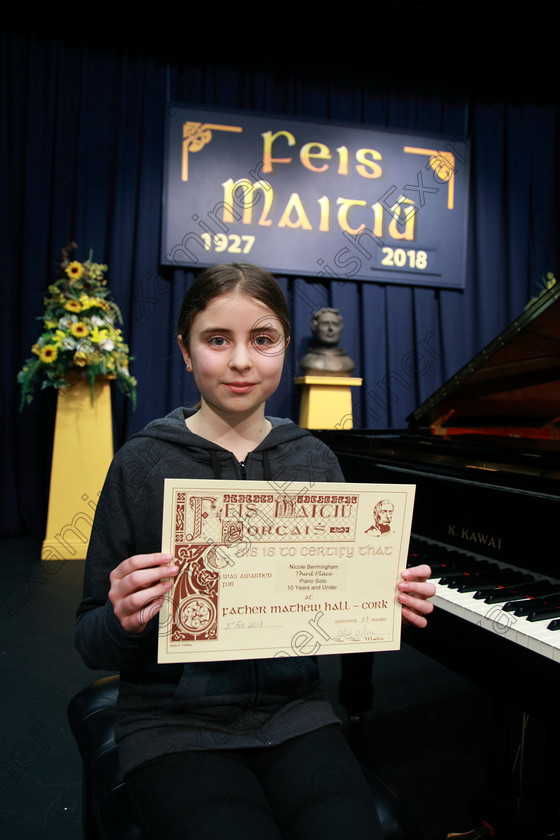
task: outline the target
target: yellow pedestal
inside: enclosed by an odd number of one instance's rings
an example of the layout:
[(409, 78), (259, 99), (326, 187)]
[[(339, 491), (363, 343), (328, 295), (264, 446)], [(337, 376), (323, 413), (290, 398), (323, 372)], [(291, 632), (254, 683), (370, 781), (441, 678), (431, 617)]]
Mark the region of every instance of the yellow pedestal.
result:
[(331, 376), (313, 376), (309, 375), (293, 379), (296, 384), (302, 386), (299, 424), (302, 428), (313, 429), (351, 429), (353, 425), (352, 400), (351, 387), (362, 386), (362, 379), (357, 377)]
[(95, 385), (93, 405), (89, 382), (81, 380), (58, 392), (46, 535), (43, 542), (41, 556), (43, 560), (82, 559), (86, 556), (95, 509), (109, 465), (113, 456), (113, 444), (110, 381), (105, 378), (97, 378)]

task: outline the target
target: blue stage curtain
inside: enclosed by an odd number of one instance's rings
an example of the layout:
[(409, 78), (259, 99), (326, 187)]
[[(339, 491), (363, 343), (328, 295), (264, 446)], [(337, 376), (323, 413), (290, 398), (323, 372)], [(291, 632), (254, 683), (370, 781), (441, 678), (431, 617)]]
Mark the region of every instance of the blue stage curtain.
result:
[(157, 52), (31, 32), (4, 31), (0, 43), (0, 150), (2, 219), (0, 256), (2, 297), (3, 401), (1, 535), (44, 532), (55, 405), (54, 393), (40, 392), (33, 404), (18, 414), (19, 390), (15, 377), (37, 336), (43, 295), (63, 245), (72, 240), (78, 243), (77, 259), (93, 258), (109, 265), (109, 285), (124, 314), (124, 333), (134, 357), (132, 369), (139, 382), (137, 411), (115, 391), (115, 430), (117, 446), (153, 418), (198, 399), (175, 343), (175, 319), (193, 273), (159, 266), (164, 114), (169, 101), (231, 109), (267, 111), (280, 114), (471, 137), (471, 192), (467, 283), (464, 292), (313, 278), (279, 277), (290, 304), (294, 330), (281, 388), (269, 405), (269, 413), (298, 419), (298, 395), (293, 382), (310, 336), (310, 314), (323, 304), (340, 308), (345, 324), (342, 341), (365, 383), (355, 391), (355, 426), (365, 428), (404, 427), (409, 413), (521, 312), (544, 274), (555, 270), (558, 253), (558, 108), (552, 97), (520, 98), (513, 85), (489, 92), (486, 85), (469, 84), (468, 73), (454, 86), (442, 71), (419, 81), (418, 67), (394, 81), (389, 61), (381, 73), (358, 62), (345, 73), (333, 57), (318, 67), (316, 54), (281, 65), (264, 50), (238, 61), (234, 49), (225, 54), (198, 46)]

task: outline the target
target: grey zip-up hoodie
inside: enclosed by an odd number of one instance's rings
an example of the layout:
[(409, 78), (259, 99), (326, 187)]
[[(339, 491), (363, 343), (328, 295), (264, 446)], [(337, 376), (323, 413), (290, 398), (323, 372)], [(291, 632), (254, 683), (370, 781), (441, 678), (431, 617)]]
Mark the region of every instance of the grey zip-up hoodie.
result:
[(83, 599), (78, 609), (75, 642), (88, 667), (121, 671), (116, 734), (124, 773), (160, 754), (189, 749), (243, 748), (271, 745), (338, 720), (322, 690), (315, 658), (301, 656), (242, 661), (168, 665), (157, 664), (157, 617), (139, 635), (124, 631), (108, 599), (110, 571), (130, 555), (160, 552), (164, 478), (242, 479), (287, 482), (344, 481), (336, 457), (321, 441), (289, 420), (270, 418), (272, 429), (263, 442), (240, 463), (231, 452), (189, 431), (184, 421), (192, 412), (180, 407), (166, 417), (153, 422), (129, 440), (115, 456), (98, 503), (86, 563)]

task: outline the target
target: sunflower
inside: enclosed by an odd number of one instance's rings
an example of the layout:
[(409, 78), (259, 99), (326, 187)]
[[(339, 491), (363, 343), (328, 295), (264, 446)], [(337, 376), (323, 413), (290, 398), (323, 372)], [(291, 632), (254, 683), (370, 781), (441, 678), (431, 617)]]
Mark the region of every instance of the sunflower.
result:
[(82, 264), (76, 261), (72, 261), (66, 269), (66, 274), (71, 278), (69, 279), (77, 280), (81, 278), (84, 272), (84, 268)]
[(68, 300), (64, 306), (65, 310), (76, 313), (82, 311), (82, 305), (78, 301), (74, 300)]
[(46, 364), (50, 364), (56, 360), (58, 352), (56, 346), (47, 344), (40, 348), (38, 354), (40, 361)]
[(72, 335), (77, 338), (81, 338), (87, 336), (89, 332), (87, 325), (82, 322), (78, 321), (77, 323), (73, 323), (70, 328)]

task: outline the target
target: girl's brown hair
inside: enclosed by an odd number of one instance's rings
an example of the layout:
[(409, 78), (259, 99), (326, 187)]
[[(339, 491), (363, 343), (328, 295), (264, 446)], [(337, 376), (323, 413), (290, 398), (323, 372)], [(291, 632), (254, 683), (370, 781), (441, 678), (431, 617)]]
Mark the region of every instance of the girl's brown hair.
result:
[(288, 309), (283, 293), (274, 277), (262, 268), (249, 264), (236, 263), (232, 264), (221, 263), (205, 269), (194, 281), (187, 293), (182, 304), (177, 326), (177, 332), (184, 347), (188, 346), (189, 334), (195, 317), (216, 297), (237, 290), (262, 302), (281, 320), (285, 341), (290, 337), (290, 325)]

